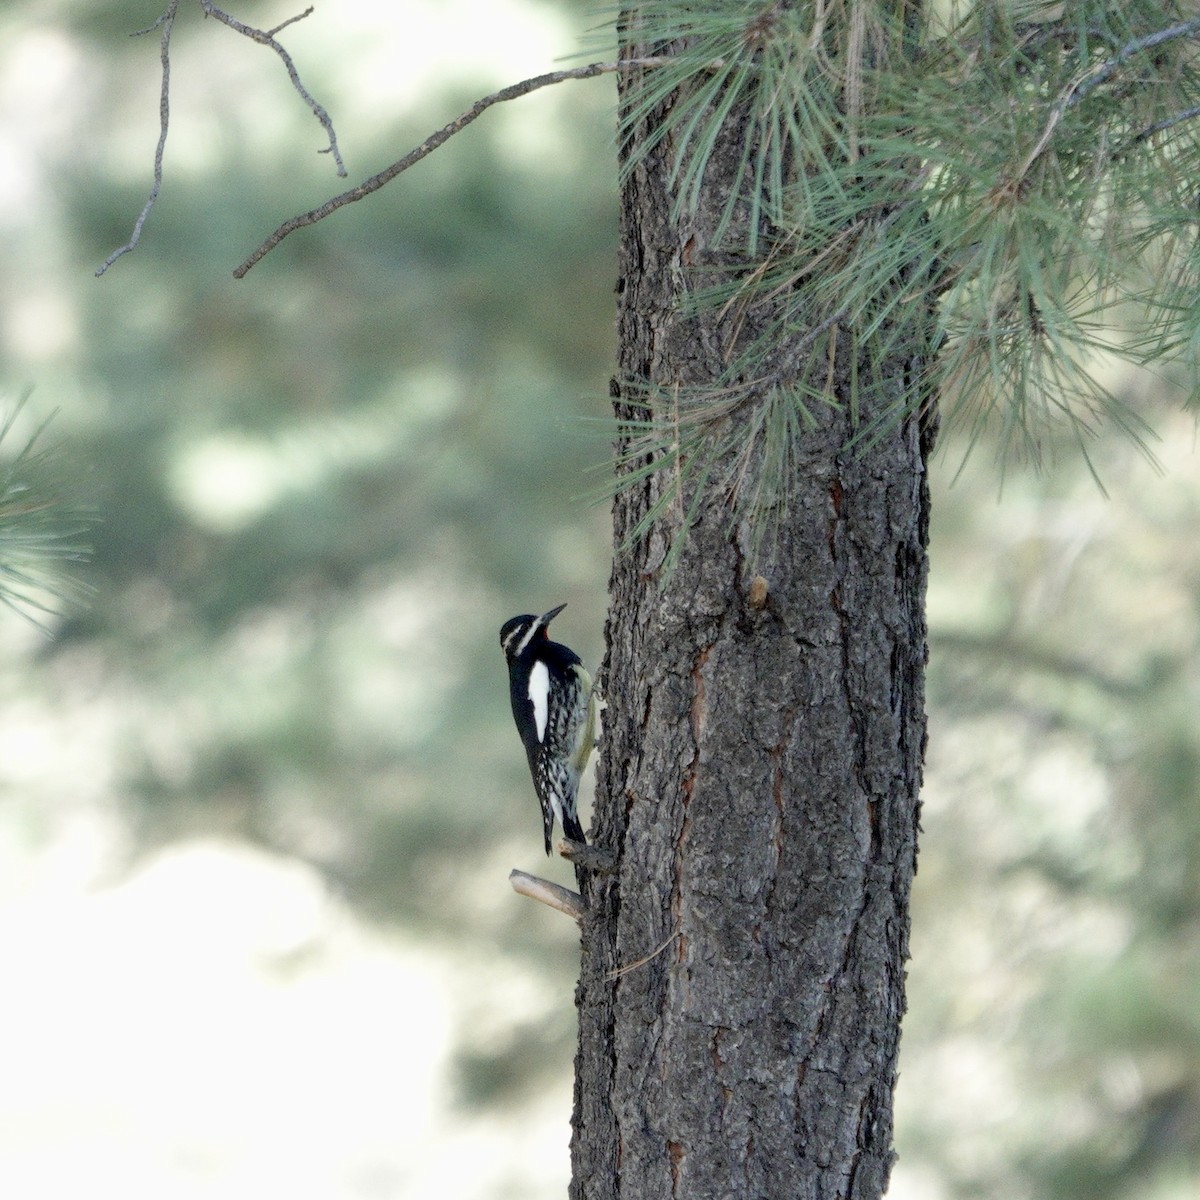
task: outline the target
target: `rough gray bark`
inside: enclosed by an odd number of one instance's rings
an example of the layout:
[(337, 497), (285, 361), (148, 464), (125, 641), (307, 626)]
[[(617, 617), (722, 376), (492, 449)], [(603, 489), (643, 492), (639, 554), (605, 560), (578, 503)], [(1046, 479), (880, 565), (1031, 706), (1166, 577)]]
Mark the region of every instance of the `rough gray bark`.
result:
[[(719, 495), (703, 506), (677, 571), (663, 584), (661, 566), (675, 518), (669, 516), (613, 565), (604, 682), (607, 701), (594, 833), (619, 853), (619, 872), (589, 881), (592, 912), (584, 923), (573, 1143), (573, 1200), (878, 1198), (885, 1189), (892, 1158), (892, 1104), (904, 986), (924, 731), (926, 451), (917, 421), (905, 422), (868, 451), (846, 451), (851, 429), (844, 411), (828, 407), (800, 447), (795, 498), (762, 592)], [(635, 170), (621, 196), (620, 374), (665, 385), (709, 382), (721, 371), (730, 328), (717, 312), (682, 318), (677, 308), (693, 263), (703, 265), (729, 159), (717, 153), (706, 181), (712, 204), (681, 227), (672, 221), (666, 147)], [(622, 493), (614, 507), (614, 540), (619, 547), (666, 481), (654, 479)], [(886, 363), (893, 396), (911, 387), (926, 347), (909, 345)], [(845, 400), (847, 363), (835, 372), (833, 391)], [(617, 418), (634, 415), (618, 394)], [(780, 346), (778, 367), (786, 371), (789, 347)]]

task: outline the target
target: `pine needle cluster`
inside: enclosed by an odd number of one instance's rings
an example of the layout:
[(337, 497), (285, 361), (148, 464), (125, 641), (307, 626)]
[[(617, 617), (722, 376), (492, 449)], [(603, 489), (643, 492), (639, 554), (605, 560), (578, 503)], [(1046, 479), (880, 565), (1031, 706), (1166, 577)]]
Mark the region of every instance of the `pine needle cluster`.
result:
[[(745, 324), (720, 380), (683, 391), (652, 380), (628, 381), (646, 416), (629, 427), (623, 482), (665, 467), (699, 488), (720, 486), (760, 535), (785, 508), (793, 446), (821, 404), (848, 407), (855, 441), (875, 439), (938, 400), (944, 421), (965, 428), (973, 445), (985, 434), (1002, 455), (1041, 462), (1047, 445), (1069, 440), (1086, 456), (1091, 438), (1110, 425), (1144, 444), (1147, 425), (1100, 377), (1112, 355), (1141, 363), (1178, 362), (1194, 370), (1200, 338), (1200, 138), (1200, 14), (1171, 2), (987, 3), (952, 7), (936, 19), (906, 0), (705, 0), (628, 6), (615, 17), (626, 54), (650, 62), (627, 83), (620, 126), (626, 172), (652, 153), (668, 155), (678, 219), (696, 212), (728, 123), (739, 122), (741, 154), (708, 249), (723, 268), (694, 274), (682, 307), (741, 313)], [(923, 376), (900, 389), (885, 364), (918, 335), (934, 350)], [(829, 374), (836, 356), (855, 365), (851, 387), (835, 400)]]
[(68, 605), (79, 602), (88, 591), (71, 573), (73, 565), (89, 558), (88, 548), (82, 539), (87, 523), (54, 492), (52, 463), (53, 451), (45, 446), (44, 434), (49, 417), (13, 452), (12, 436), (24, 405), (23, 401), (14, 405), (0, 422), (0, 604), (38, 625)]

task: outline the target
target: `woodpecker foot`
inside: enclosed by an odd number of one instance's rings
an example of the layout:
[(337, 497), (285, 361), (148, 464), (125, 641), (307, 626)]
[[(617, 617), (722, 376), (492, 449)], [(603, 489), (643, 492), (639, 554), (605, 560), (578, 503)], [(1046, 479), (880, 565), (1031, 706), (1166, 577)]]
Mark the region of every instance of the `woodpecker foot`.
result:
[(593, 844), (587, 844), (569, 839), (564, 837), (558, 844), (557, 848), (559, 855), (567, 859), (577, 866), (594, 874), (615, 874), (618, 868), (617, 854), (609, 848)]
[(509, 875), (510, 884), (517, 893), (544, 904), (568, 915), (580, 922), (586, 913), (588, 907), (586, 901), (578, 893), (547, 880), (513, 869)]

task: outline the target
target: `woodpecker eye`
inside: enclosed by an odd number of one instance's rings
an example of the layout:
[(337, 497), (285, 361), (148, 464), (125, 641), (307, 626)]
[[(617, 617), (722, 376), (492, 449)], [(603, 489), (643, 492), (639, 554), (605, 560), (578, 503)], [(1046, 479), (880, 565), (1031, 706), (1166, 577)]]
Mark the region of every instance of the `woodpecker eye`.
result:
[(525, 627), (525, 622), (533, 619), (528, 617), (515, 617), (504, 623), (500, 630), (499, 635), (500, 644), (505, 653), (508, 654), (521, 636), (522, 631)]

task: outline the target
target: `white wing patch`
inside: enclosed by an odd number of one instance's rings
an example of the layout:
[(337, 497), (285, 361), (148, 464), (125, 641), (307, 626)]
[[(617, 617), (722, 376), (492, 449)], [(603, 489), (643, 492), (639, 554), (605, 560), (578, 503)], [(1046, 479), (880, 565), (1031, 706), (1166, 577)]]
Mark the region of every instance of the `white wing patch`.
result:
[(548, 705), (550, 686), (549, 672), (546, 663), (539, 661), (534, 663), (529, 679), (528, 690), (530, 700), (533, 706), (536, 731), (539, 743), (544, 742), (548, 718)]

